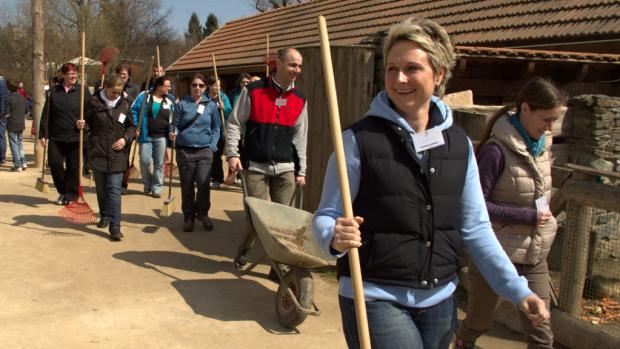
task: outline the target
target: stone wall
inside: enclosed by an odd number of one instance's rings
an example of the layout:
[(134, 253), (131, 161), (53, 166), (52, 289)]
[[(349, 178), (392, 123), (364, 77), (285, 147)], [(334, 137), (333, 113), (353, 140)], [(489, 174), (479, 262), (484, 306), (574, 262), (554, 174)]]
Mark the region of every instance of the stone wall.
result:
[[(583, 95), (569, 99), (567, 116), (571, 121), (571, 130), (569, 138), (569, 161), (581, 165), (603, 170), (620, 172), (620, 98), (601, 95)], [(595, 260), (620, 260), (620, 215), (615, 212), (607, 212), (601, 209), (594, 209), (593, 214), (592, 228), (593, 240), (596, 244), (594, 251)], [(620, 181), (604, 177), (598, 179), (605, 184), (620, 185)], [(597, 265), (594, 269), (599, 269)]]
[(571, 119), (570, 148), (569, 160), (574, 163), (603, 170), (620, 172), (620, 98), (600, 95), (583, 95), (569, 99), (567, 117)]

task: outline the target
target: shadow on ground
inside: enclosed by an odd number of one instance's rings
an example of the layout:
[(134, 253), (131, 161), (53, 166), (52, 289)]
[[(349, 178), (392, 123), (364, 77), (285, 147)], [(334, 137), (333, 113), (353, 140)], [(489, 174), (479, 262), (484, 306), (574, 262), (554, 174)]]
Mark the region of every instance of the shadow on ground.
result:
[[(62, 234), (62, 231), (68, 229), (72, 229), (79, 233), (85, 233), (108, 239), (109, 235), (103, 230), (98, 230), (92, 227), (97, 223), (93, 223), (86, 225), (70, 224), (62, 218), (58, 216), (28, 215), (14, 216), (12, 226), (28, 226), (32, 224), (41, 226), (46, 228), (47, 231), (53, 234)], [(36, 230), (42, 230), (40, 229), (32, 228)]]
[(274, 309), (275, 292), (267, 288), (256, 281), (248, 279), (203, 279), (183, 280), (160, 269), (160, 267), (189, 271), (204, 274), (213, 274), (232, 270), (232, 262), (224, 261), (215, 261), (208, 258), (185, 253), (165, 251), (128, 251), (112, 255), (116, 258), (141, 267), (155, 271), (175, 280), (171, 284), (196, 314), (221, 321), (254, 321), (271, 333), (291, 334), (297, 332), (286, 329), (278, 323)]
[(30, 207), (36, 208), (40, 205), (49, 205), (52, 201), (47, 199), (35, 196), (18, 195), (10, 194), (4, 194), (0, 196), (0, 202), (24, 205)]

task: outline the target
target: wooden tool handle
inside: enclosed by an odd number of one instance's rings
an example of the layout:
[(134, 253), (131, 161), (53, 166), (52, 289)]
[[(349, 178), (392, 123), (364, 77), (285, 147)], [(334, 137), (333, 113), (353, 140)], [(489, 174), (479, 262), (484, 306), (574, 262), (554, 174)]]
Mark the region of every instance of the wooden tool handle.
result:
[[(80, 73), (81, 77), (80, 96), (80, 109), (79, 120), (84, 121), (85, 87), (86, 83), (85, 66), (85, 34), (83, 31), (81, 34), (81, 54)], [(82, 183), (83, 161), (83, 149), (84, 129), (82, 128), (79, 132), (79, 174), (78, 172), (79, 195), (82, 195)]]
[[(220, 114), (221, 122), (221, 126), (223, 130), (224, 135), (226, 134), (225, 121), (223, 110), (224, 107), (220, 92), (218, 87), (218, 93), (217, 98), (218, 96), (219, 107), (218, 109)], [(219, 80), (217, 70), (215, 57), (213, 53), (212, 54), (212, 59), (214, 72), (216, 83), (217, 84)]]
[[(344, 218), (354, 218), (353, 212), (346, 167), (344, 153), (336, 91), (327, 28), (326, 22), (323, 16), (318, 16), (322, 57), (329, 110), (333, 144), (337, 167), (339, 176), (340, 188), (344, 213)], [(352, 247), (348, 252), (348, 256), (354, 292), (354, 297), (359, 339), (360, 344), (362, 349), (371, 349), (370, 340), (361, 274), (358, 249)]]
[[(151, 81), (151, 77), (149, 68), (153, 65), (154, 58), (155, 57), (151, 56), (150, 64), (146, 70), (145, 85), (143, 91), (143, 98), (138, 118), (137, 130), (141, 133), (141, 127), (145, 106), (147, 102), (147, 95), (149, 87)], [(136, 140), (132, 155), (131, 164), (133, 166), (135, 159), (136, 153), (139, 146), (137, 140)]]

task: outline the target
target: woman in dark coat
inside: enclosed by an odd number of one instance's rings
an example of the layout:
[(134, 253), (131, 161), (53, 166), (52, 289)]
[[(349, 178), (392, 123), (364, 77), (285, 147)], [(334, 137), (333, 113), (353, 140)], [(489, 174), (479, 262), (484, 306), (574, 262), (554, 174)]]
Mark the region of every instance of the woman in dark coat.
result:
[(123, 174), (127, 169), (127, 160), (128, 154), (126, 148), (134, 137), (136, 128), (133, 122), (129, 103), (123, 96), (123, 83), (121, 77), (116, 74), (111, 74), (104, 83), (104, 89), (91, 98), (91, 111), (87, 116), (85, 121), (78, 121), (78, 128), (83, 128), (85, 122), (91, 130), (89, 153), (90, 164), (94, 172), (98, 205), (100, 210), (100, 220), (97, 226), (102, 229), (109, 225), (110, 239), (118, 242), (123, 236), (120, 229), (121, 211), (121, 193)]
[[(59, 194), (57, 201), (58, 205), (64, 205), (78, 198), (79, 146), (79, 131), (75, 126), (80, 114), (80, 93), (81, 85), (77, 83), (78, 79), (77, 67), (71, 63), (66, 63), (61, 66), (62, 83), (56, 86), (51, 87), (50, 95), (46, 103), (40, 123), (39, 139), (43, 147), (48, 147), (48, 161), (54, 184)], [(85, 102), (90, 100), (89, 90), (85, 88)], [(89, 113), (89, 102), (84, 105), (85, 114)], [(48, 116), (47, 112), (47, 103), (51, 103)]]
[(21, 171), (27, 169), (27, 164), (24, 152), (22, 140), (22, 134), (25, 128), (25, 114), (29, 111), (26, 99), (21, 96), (17, 91), (17, 86), (12, 81), (7, 84), (11, 93), (8, 96), (5, 103), (5, 116), (7, 119), (6, 128), (8, 135), (9, 143), (13, 160), (13, 164), (12, 171)]

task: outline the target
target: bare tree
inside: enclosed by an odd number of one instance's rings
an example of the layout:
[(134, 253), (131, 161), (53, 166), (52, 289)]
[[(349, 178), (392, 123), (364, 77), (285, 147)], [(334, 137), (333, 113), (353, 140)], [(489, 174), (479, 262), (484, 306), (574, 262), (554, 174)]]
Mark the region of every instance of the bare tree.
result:
[(305, 2), (307, 0), (253, 0), (256, 9), (261, 12), (264, 12), (283, 7), (290, 5), (301, 3)]
[[(39, 124), (44, 102), (44, 88), (43, 88), (45, 68), (44, 59), (44, 34), (43, 9), (42, 0), (32, 0), (32, 34), (33, 49), (32, 53), (33, 59), (32, 89), (33, 99), (33, 107), (31, 112), (33, 116), (33, 122), (36, 127), (38, 136)], [(42, 166), (43, 149), (39, 142), (34, 141), (35, 167)]]

